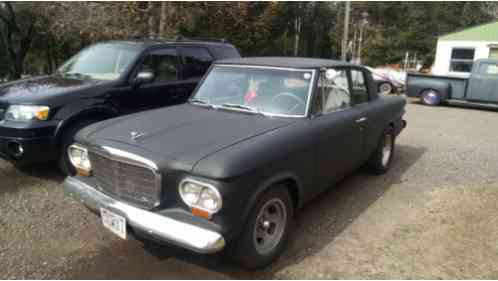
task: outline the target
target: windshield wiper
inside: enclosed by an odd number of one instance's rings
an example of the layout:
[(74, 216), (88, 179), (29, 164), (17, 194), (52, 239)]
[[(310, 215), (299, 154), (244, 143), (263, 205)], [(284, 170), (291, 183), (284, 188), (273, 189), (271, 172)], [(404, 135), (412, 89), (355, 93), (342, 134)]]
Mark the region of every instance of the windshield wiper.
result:
[(71, 72), (73, 73), (62, 73), (63, 76), (70, 77), (76, 77), (78, 79), (89, 79), (93, 78), (89, 75), (84, 74), (75, 72)]
[(201, 99), (197, 98), (193, 98), (189, 99), (190, 104), (191, 103), (195, 103), (201, 105), (209, 106), (214, 107), (212, 104), (210, 104), (208, 100)]
[(250, 106), (239, 104), (226, 103), (221, 105), (221, 107), (227, 108), (231, 108), (240, 109), (252, 112), (253, 113), (260, 114), (266, 116), (266, 115), (257, 108)]

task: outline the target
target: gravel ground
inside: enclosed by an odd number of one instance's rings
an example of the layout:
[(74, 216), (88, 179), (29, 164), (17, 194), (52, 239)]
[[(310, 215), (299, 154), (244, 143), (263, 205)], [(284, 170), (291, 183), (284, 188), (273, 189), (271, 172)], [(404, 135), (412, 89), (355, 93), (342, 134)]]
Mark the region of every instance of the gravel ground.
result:
[(408, 128), (399, 137), (392, 170), (384, 176), (373, 176), (360, 172), (354, 174), (307, 206), (298, 215), (289, 247), (282, 257), (270, 267), (261, 271), (244, 271), (225, 262), (221, 257), (195, 255), (179, 249), (134, 241), (123, 241), (101, 227), (99, 220), (83, 207), (64, 195), (61, 183), (63, 178), (50, 167), (40, 166), (27, 167), (20, 171), (0, 159), (0, 279), (24, 278), (97, 279), (111, 278), (134, 279), (169, 279), (288, 278), (292, 279), (323, 278), (412, 278), (449, 279), (498, 278), (498, 158), (498, 112), (446, 107), (432, 108), (410, 103), (407, 109)]

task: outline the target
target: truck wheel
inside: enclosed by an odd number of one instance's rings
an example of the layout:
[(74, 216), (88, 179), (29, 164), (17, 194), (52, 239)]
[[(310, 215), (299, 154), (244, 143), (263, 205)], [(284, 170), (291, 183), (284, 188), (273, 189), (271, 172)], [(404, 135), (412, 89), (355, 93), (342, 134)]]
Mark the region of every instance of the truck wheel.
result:
[(395, 133), (393, 128), (390, 126), (385, 129), (379, 142), (378, 146), (375, 151), (372, 155), (368, 163), (368, 166), (373, 174), (384, 174), (389, 170), (392, 158), (394, 154), (395, 148)]
[(59, 144), (60, 144), (58, 154), (58, 164), (59, 168), (65, 175), (72, 176), (76, 175), (76, 170), (70, 162), (69, 157), (67, 153), (67, 150), (70, 145), (74, 143), (74, 138), (77, 132), (78, 132), (85, 127), (91, 124), (98, 122), (97, 120), (83, 120), (76, 123), (65, 129), (61, 136)]
[(391, 83), (387, 82), (381, 82), (378, 88), (378, 92), (383, 95), (388, 95), (392, 93), (393, 91), (393, 85)]
[(234, 261), (239, 265), (245, 268), (252, 269), (265, 267), (277, 258), (283, 251), (286, 243), (293, 218), (293, 204), (289, 192), (285, 186), (278, 185), (265, 192), (257, 201), (250, 214), (241, 236), (235, 243), (230, 253)]
[(429, 89), (431, 90), (425, 90), (420, 94), (421, 102), (425, 105), (432, 106), (436, 106), (440, 104), (441, 102), (441, 96), (439, 92), (435, 90)]

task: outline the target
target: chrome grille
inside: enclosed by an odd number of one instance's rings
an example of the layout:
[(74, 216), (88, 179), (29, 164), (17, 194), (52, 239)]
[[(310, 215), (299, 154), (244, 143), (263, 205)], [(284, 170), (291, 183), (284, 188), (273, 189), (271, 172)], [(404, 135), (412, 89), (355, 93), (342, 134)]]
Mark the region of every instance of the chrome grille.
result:
[(93, 152), (89, 152), (89, 156), (92, 164), (92, 170), (95, 177), (102, 192), (106, 193), (116, 198), (133, 204), (141, 208), (150, 209), (156, 206), (160, 199), (160, 177), (150, 168), (144, 167), (138, 164), (131, 164), (131, 161), (121, 161)]

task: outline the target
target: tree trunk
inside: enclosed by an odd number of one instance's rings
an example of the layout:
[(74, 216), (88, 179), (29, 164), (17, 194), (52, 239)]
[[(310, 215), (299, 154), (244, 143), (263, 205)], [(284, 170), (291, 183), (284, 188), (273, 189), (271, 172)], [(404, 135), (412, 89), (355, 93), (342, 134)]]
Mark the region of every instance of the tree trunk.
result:
[(149, 1), (148, 4), (149, 5), (148, 10), (148, 34), (150, 39), (154, 39), (156, 36), (154, 20), (153, 7), (154, 3), (151, 1)]
[(166, 29), (168, 17), (167, 12), (168, 14), (168, 2), (163, 2), (165, 1), (161, 2), (160, 20), (159, 25), (159, 37), (166, 37), (167, 34)]

